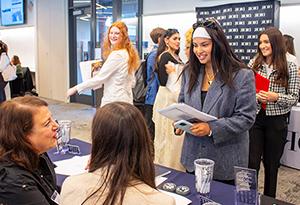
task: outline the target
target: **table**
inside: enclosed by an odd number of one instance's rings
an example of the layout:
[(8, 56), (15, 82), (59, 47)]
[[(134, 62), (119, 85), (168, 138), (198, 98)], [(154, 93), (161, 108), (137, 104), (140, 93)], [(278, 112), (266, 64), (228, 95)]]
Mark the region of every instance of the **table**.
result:
[(281, 159), (281, 164), (288, 166), (293, 168), (300, 169), (300, 107), (293, 106), (291, 110), (289, 123), (288, 128), (287, 142), (285, 145), (284, 152)]
[[(173, 182), (178, 186), (182, 185), (186, 185), (190, 187), (191, 191), (186, 197), (192, 201), (192, 205), (199, 205), (200, 195), (196, 192), (195, 185), (195, 176), (193, 175), (167, 168), (167, 169), (171, 170), (171, 174), (167, 175), (168, 179), (164, 182)], [(211, 199), (223, 205), (234, 205), (234, 186), (229, 185), (215, 181), (213, 181), (211, 185), (211, 189), (210, 198)], [(71, 139), (70, 144), (79, 145), (82, 153), (78, 156), (82, 156), (90, 154), (91, 144), (82, 141), (77, 139)], [(261, 196), (261, 205), (292, 205), (292, 204), (277, 200), (273, 198), (265, 196)], [(56, 161), (71, 158), (75, 155), (68, 154), (62, 155), (56, 155), (53, 153), (57, 150), (52, 148), (48, 153), (52, 161)], [(61, 185), (67, 176), (63, 175), (57, 175), (57, 179), (58, 185)]]

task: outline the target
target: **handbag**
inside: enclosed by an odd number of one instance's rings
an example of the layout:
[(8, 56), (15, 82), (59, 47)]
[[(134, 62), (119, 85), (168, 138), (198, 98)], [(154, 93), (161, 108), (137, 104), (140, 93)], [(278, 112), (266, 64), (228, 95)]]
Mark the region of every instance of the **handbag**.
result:
[(17, 78), (16, 71), (16, 66), (10, 64), (2, 71), (2, 75), (5, 82), (6, 80), (6, 82), (15, 80)]

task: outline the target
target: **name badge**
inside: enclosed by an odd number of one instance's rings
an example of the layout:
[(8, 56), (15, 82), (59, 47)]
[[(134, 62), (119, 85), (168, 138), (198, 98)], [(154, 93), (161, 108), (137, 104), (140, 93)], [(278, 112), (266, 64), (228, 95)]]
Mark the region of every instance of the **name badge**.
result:
[(51, 200), (55, 202), (57, 204), (59, 204), (60, 200), (60, 196), (58, 192), (55, 190), (52, 195), (51, 198)]

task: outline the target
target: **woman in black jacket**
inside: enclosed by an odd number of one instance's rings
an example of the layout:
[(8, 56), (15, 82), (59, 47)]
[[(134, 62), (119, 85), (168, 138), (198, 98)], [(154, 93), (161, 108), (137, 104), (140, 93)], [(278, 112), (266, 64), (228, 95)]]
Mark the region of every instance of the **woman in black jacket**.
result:
[(45, 152), (56, 145), (56, 137), (58, 125), (52, 118), (46, 102), (36, 97), (30, 96), (24, 97), (17, 97), (12, 100), (3, 102), (0, 106), (0, 204), (48, 204), (53, 205), (58, 204), (59, 195), (57, 191), (54, 166)]

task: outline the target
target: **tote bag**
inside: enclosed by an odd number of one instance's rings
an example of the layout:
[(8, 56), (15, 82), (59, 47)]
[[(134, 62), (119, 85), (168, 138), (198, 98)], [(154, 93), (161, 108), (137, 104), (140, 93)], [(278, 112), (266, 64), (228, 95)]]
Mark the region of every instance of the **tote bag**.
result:
[(6, 69), (5, 68), (2, 72), (2, 74), (4, 81), (8, 82), (9, 81), (15, 80), (17, 78), (16, 71), (16, 66), (9, 64)]

